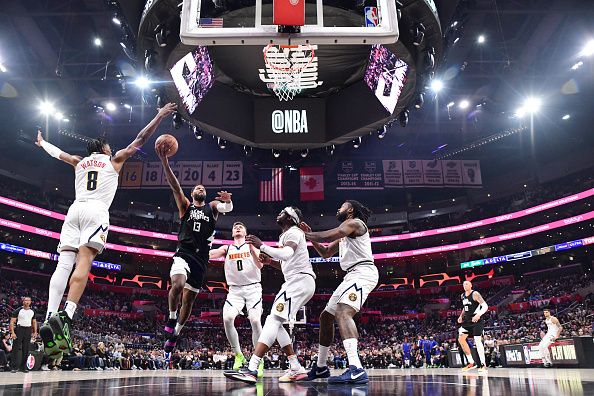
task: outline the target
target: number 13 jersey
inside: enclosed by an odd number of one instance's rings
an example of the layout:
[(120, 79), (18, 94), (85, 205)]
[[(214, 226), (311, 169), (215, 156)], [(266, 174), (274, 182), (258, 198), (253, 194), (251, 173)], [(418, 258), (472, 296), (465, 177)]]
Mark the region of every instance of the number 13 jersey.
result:
[(261, 282), (261, 271), (255, 264), (248, 244), (245, 243), (240, 246), (229, 245), (226, 254), (224, 267), (227, 284), (233, 286), (243, 286)]
[(75, 167), (75, 196), (77, 201), (86, 199), (99, 201), (105, 204), (109, 208), (114, 198), (117, 188), (119, 175), (112, 165), (110, 156), (98, 153), (94, 153), (89, 156), (82, 159)]

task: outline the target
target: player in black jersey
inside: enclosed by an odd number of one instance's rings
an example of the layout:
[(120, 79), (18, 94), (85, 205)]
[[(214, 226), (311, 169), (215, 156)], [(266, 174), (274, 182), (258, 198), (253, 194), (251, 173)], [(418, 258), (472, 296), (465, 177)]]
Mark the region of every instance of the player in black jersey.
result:
[(488, 311), (488, 306), (480, 294), (472, 289), (472, 283), (469, 281), (463, 281), (464, 292), (461, 297), (463, 307), (462, 312), (458, 319), (460, 324), (458, 341), (468, 361), (468, 365), (463, 368), (462, 371), (467, 371), (478, 367), (472, 357), (470, 348), (466, 340), (469, 335), (473, 337), (480, 360), (481, 366), (478, 371), (481, 372), (486, 372), (487, 370), (485, 363), (485, 351), (482, 339), (484, 331), (484, 324), (481, 316)]
[[(175, 347), (179, 334), (190, 315), (193, 304), (202, 284), (209, 260), (209, 252), (214, 235), (216, 221), (219, 213), (228, 213), (234, 208), (231, 199), (232, 194), (225, 191), (218, 192), (217, 198), (210, 203), (206, 203), (206, 188), (202, 185), (198, 185), (193, 188), (191, 195), (192, 202), (185, 196), (182, 189), (169, 164), (167, 157), (158, 152), (168, 182), (171, 187), (179, 212), (181, 223), (178, 239), (178, 244), (170, 273), (171, 285), (168, 298), (169, 308), (169, 317), (164, 329), (169, 336), (164, 348), (166, 353), (171, 353)], [(180, 297), (182, 301), (178, 318), (177, 313)]]

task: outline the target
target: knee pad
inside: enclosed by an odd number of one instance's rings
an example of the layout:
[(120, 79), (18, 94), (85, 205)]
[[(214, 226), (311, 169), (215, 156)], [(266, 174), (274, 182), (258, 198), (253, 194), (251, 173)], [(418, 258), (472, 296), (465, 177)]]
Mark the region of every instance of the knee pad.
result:
[(72, 251), (62, 251), (59, 255), (58, 262), (56, 268), (59, 269), (57, 268), (63, 269), (69, 272), (71, 272), (74, 267), (76, 260), (76, 253)]

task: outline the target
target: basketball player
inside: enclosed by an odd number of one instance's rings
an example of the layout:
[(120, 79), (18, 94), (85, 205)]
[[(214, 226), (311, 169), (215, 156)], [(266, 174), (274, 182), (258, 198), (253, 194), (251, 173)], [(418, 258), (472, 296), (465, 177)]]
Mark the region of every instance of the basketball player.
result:
[[(226, 282), (229, 286), (229, 291), (223, 309), (223, 322), (226, 335), (235, 355), (233, 370), (237, 370), (247, 363), (240, 346), (238, 333), (234, 325), (235, 317), (242, 312), (245, 306), (252, 330), (252, 342), (255, 349), (262, 330), (261, 320), (262, 312), (262, 300), (261, 269), (263, 265), (260, 260), (254, 260), (254, 257), (259, 257), (260, 252), (252, 245), (246, 244), (245, 238), (247, 234), (247, 227), (241, 222), (235, 222), (232, 227), (232, 232), (234, 241), (233, 245), (222, 246), (209, 252), (210, 259), (225, 257), (224, 269)], [(264, 365), (263, 359), (258, 368), (258, 376), (262, 378)]]
[(540, 352), (543, 362), (544, 367), (548, 368), (552, 367), (553, 363), (551, 357), (549, 349), (550, 345), (556, 341), (559, 337), (563, 328), (562, 327), (559, 321), (556, 317), (552, 316), (549, 309), (544, 309), (543, 312), (545, 319), (545, 323), (547, 326), (547, 332), (542, 339), (539, 345)]
[[(178, 234), (178, 244), (170, 272), (171, 286), (168, 297), (169, 317), (163, 330), (168, 336), (164, 349), (168, 355), (174, 350), (180, 333), (191, 313), (194, 302), (203, 282), (209, 260), (209, 253), (214, 236), (215, 226), (219, 213), (227, 213), (232, 211), (233, 205), (231, 198), (232, 194), (225, 191), (218, 192), (215, 200), (206, 204), (206, 188), (202, 185), (196, 185), (191, 192), (192, 202), (185, 196), (178, 180), (172, 171), (165, 153), (156, 151), (161, 160), (166, 178), (172, 190), (178, 209), (181, 221), (180, 230)], [(179, 318), (177, 312), (180, 299), (181, 303)]]
[[(353, 318), (360, 310), (370, 293), (377, 285), (379, 278), (379, 274), (374, 262), (367, 222), (371, 211), (359, 202), (354, 200), (347, 200), (339, 207), (336, 217), (341, 223), (339, 227), (325, 232), (311, 232), (311, 228), (305, 223), (301, 224), (306, 238), (311, 241), (314, 247), (322, 257), (328, 258), (339, 252), (340, 266), (346, 273), (342, 282), (334, 292), (320, 316), (320, 326), (318, 360), (311, 368), (307, 380), (311, 381), (320, 378), (328, 378), (328, 383), (343, 384), (363, 384), (369, 381), (368, 376), (359, 358), (357, 347), (359, 334)], [(342, 375), (331, 377), (326, 363), (329, 348), (334, 339), (334, 324), (336, 320), (350, 366)], [(330, 243), (326, 247), (320, 243)]]
[(225, 372), (225, 376), (230, 379), (255, 384), (257, 380), (257, 369), (263, 357), (276, 340), (283, 351), (287, 354), (290, 366), (284, 375), (279, 378), (279, 382), (295, 382), (307, 378), (307, 371), (301, 366), (293, 349), (291, 338), (283, 326), (285, 322), (294, 320), (298, 311), (310, 300), (315, 291), (315, 275), (310, 260), (304, 233), (298, 226), (303, 218), (301, 212), (297, 207), (289, 206), (283, 209), (277, 217), (277, 224), (281, 227), (283, 232), (279, 239), (279, 248), (274, 248), (263, 244), (260, 239), (252, 235), (246, 236), (246, 241), (274, 260), (265, 259), (265, 263), (282, 270), (285, 281), (275, 298), (271, 314), (267, 317), (256, 347), (247, 367), (237, 371)]
[[(41, 132), (38, 132), (36, 144), (43, 149), (51, 156), (72, 165), (75, 171), (75, 200), (69, 209), (62, 227), (58, 252), (60, 253), (56, 269), (50, 280), (48, 304), (45, 324), (39, 329), (47, 356), (59, 354), (60, 350), (70, 352), (72, 348), (70, 329), (75, 311), (86, 286), (88, 276), (94, 257), (103, 251), (107, 236), (109, 224), (109, 209), (117, 189), (119, 173), (125, 162), (142, 147), (155, 132), (161, 121), (176, 110), (176, 104), (170, 103), (160, 109), (153, 119), (126, 148), (118, 151), (113, 157), (109, 144), (102, 138), (91, 140), (87, 145), (88, 156), (84, 158), (67, 153), (43, 139)], [(69, 277), (69, 290), (64, 311), (58, 311)], [(76, 262), (76, 268), (71, 277), (69, 276)]]
[(477, 372), (486, 373), (487, 371), (484, 346), (482, 341), (482, 337), (484, 332), (484, 323), (481, 316), (488, 311), (488, 306), (480, 294), (472, 289), (472, 284), (469, 280), (463, 282), (464, 293), (461, 294), (461, 298), (463, 307), (462, 312), (457, 320), (461, 325), (459, 329), (459, 336), (458, 340), (468, 361), (467, 366), (463, 367), (461, 371), (468, 371), (478, 367), (472, 357), (470, 348), (467, 342), (467, 337), (472, 336), (474, 340), (481, 364)]

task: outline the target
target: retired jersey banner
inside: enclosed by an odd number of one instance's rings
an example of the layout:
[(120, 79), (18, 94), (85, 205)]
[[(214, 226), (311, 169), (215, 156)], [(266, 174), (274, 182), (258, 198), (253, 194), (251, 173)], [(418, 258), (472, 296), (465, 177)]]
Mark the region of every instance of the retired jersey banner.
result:
[(309, 201), (324, 200), (324, 167), (300, 167), (300, 201)]
[(381, 190), (385, 188), (424, 187), (469, 187), (478, 188), (482, 187), (482, 179), (479, 160), (416, 160), (412, 159), (402, 160), (389, 160), (352, 160), (338, 161), (336, 168), (336, 190)]
[[(182, 187), (193, 187), (199, 184), (210, 187), (233, 188), (243, 188), (243, 161), (170, 161), (170, 166), (172, 171)], [(169, 186), (161, 162), (128, 162), (124, 166), (120, 173), (120, 187), (124, 189), (163, 188), (169, 188)]]

